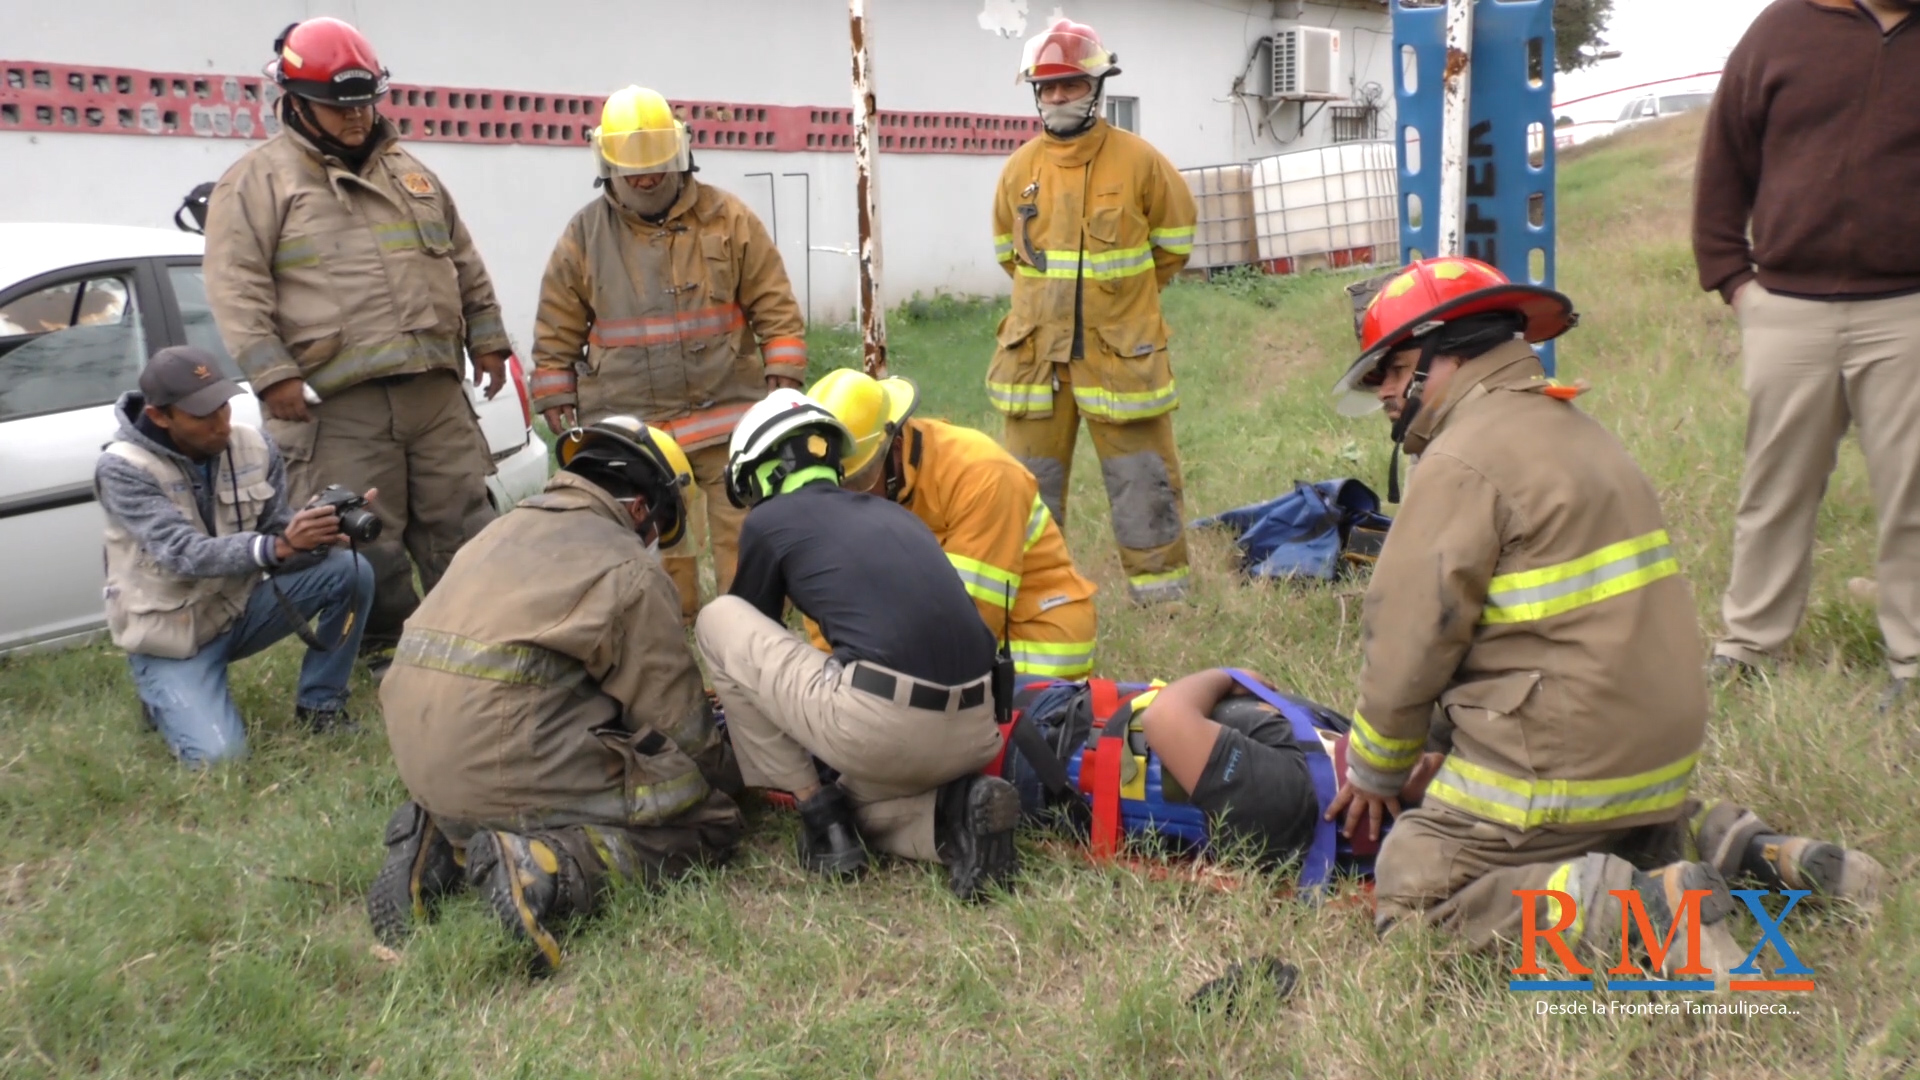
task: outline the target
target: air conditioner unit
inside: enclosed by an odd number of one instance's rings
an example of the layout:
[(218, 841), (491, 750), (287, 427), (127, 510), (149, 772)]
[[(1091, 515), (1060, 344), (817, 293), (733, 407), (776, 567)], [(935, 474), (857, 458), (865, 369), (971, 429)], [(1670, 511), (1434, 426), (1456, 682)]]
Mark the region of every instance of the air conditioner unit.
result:
[(1340, 30), (1297, 26), (1278, 30), (1270, 37), (1271, 69), (1271, 97), (1282, 100), (1342, 100), (1349, 96), (1346, 90), (1339, 86)]

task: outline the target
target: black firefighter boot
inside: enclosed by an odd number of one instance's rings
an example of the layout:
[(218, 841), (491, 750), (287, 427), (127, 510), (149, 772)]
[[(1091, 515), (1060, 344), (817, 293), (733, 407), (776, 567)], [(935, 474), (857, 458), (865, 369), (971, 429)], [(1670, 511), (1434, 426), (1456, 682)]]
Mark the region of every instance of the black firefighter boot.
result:
[(536, 946), (532, 969), (537, 976), (553, 973), (562, 965), (561, 953), (550, 923), (567, 915), (584, 912), (590, 905), (591, 882), (572, 856), (559, 842), (544, 834), (528, 836), (502, 830), (482, 830), (467, 844), (468, 882), (481, 891), (510, 935)]
[(936, 802), (935, 831), (938, 854), (949, 871), (950, 889), (964, 901), (980, 900), (989, 885), (1007, 883), (1020, 867), (1013, 834), (1020, 820), (1021, 806), (1017, 790), (1003, 778), (972, 774), (953, 781), (939, 789)]
[(814, 795), (796, 806), (802, 822), (797, 839), (797, 854), (802, 866), (811, 871), (835, 878), (850, 879), (860, 876), (869, 868), (869, 857), (860, 837), (844, 790), (836, 784), (823, 785)]
[(403, 803), (390, 818), (385, 831), (386, 860), (366, 896), (367, 911), (376, 937), (387, 946), (398, 946), (417, 924), (430, 920), (440, 900), (465, 884), (459, 854), (426, 811), (410, 800)]
[(1871, 855), (1810, 838), (1782, 834), (1744, 806), (1721, 801), (1695, 817), (1696, 843), (1700, 858), (1729, 878), (1747, 874), (1772, 890), (1808, 890), (1823, 899), (1840, 899), (1870, 907), (1877, 902), (1885, 886), (1886, 870)]

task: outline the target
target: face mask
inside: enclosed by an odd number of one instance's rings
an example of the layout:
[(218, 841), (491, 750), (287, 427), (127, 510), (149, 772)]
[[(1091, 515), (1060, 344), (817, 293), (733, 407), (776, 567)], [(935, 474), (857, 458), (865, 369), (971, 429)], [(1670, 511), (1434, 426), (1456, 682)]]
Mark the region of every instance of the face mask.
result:
[(682, 190), (683, 178), (677, 173), (650, 191), (634, 188), (622, 177), (609, 178), (609, 187), (619, 205), (644, 218), (655, 219), (666, 213), (677, 199)]
[(1061, 137), (1076, 135), (1091, 127), (1098, 94), (1095, 90), (1080, 98), (1064, 103), (1051, 105), (1041, 101), (1038, 107), (1044, 126), (1048, 132)]

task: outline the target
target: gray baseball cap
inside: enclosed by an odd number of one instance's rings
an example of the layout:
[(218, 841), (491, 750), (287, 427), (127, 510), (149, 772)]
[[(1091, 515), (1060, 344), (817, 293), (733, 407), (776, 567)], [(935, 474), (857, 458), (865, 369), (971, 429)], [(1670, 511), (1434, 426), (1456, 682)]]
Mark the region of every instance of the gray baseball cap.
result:
[(242, 388), (223, 375), (218, 360), (206, 350), (191, 346), (173, 346), (157, 351), (149, 360), (139, 378), (139, 386), (147, 405), (158, 407), (175, 406), (196, 417), (204, 417), (216, 413), (230, 398), (243, 394)]

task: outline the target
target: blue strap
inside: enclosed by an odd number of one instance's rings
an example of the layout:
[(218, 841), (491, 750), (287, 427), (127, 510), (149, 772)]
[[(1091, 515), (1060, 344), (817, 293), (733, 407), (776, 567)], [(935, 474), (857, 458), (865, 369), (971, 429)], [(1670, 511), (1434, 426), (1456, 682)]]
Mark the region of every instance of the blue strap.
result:
[(1324, 816), (1339, 790), (1331, 759), (1320, 742), (1317, 728), (1305, 710), (1275, 693), (1250, 674), (1240, 669), (1223, 669), (1236, 683), (1287, 718), (1292, 725), (1295, 739), (1304, 751), (1318, 806), (1313, 837), (1304, 858), (1300, 875), (1300, 884), (1316, 901), (1328, 891), (1338, 848), (1338, 827)]

